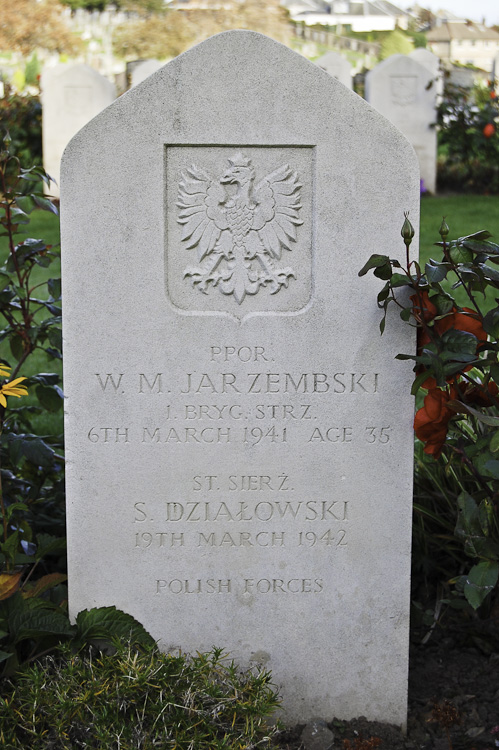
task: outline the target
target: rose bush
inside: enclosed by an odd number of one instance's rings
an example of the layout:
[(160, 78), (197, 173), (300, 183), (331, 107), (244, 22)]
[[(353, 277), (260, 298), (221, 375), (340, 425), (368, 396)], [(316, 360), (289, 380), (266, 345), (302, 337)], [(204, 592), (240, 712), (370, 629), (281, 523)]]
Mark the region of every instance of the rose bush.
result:
[[(384, 255), (373, 255), (358, 275), (363, 275), (370, 270), (386, 283), (378, 295), (378, 306), (385, 311), (379, 327), (383, 333), (389, 305), (399, 306), (401, 318), (418, 329), (417, 354), (400, 354), (397, 358), (414, 360), (415, 379), (411, 391), (422, 403), (414, 418), (415, 435), (422, 445), (422, 452), (441, 468), (433, 473), (430, 490), (426, 484), (424, 503), (417, 495), (419, 479), (416, 475), (415, 509), (424, 517), (426, 528), (430, 519), (441, 536), (447, 539), (448, 559), (456, 561), (456, 552), (448, 537), (449, 525), (466, 553), (474, 562), (468, 572), (452, 576), (458, 594), (462, 593), (473, 608), (477, 609), (487, 601), (491, 607), (496, 600), (499, 575), (499, 376), (499, 245), (490, 241), (490, 234), (486, 230), (448, 242), (449, 229), (444, 219), (440, 228), (442, 258), (429, 260), (423, 268), (408, 255), (414, 231), (406, 215), (402, 233), (407, 252), (405, 265)], [(463, 288), (471, 304), (465, 307), (459, 305), (451, 293), (457, 288)], [(417, 463), (422, 474), (432, 475), (424, 463)], [(409, 291), (408, 297), (399, 294), (404, 287)], [(408, 298), (410, 306), (401, 301)]]

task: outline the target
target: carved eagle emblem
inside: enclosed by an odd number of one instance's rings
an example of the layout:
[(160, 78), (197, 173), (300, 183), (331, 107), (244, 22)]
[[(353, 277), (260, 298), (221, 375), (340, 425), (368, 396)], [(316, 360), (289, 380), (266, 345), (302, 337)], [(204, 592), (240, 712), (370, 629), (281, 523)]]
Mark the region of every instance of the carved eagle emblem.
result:
[(184, 274), (200, 292), (207, 294), (211, 286), (225, 295), (232, 295), (239, 305), (247, 295), (255, 295), (261, 287), (267, 287), (271, 294), (276, 294), (283, 287), (288, 288), (289, 280), (297, 277), (292, 268), (278, 266), (284, 248), (289, 252), (297, 238), (297, 227), (303, 223), (299, 218), (301, 185), (295, 172), (286, 163), (255, 184), (255, 172), (250, 159), (239, 152), (228, 159), (228, 167), (221, 177), (215, 178), (194, 164), (181, 175), (178, 194), (178, 221), (182, 226), (181, 239), (188, 250), (196, 250), (198, 265), (186, 267)]

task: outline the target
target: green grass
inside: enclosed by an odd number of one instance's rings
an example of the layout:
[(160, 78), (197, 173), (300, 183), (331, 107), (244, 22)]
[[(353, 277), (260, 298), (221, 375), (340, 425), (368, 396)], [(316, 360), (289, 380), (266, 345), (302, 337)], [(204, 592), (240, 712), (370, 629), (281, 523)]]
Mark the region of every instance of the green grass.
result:
[(421, 203), (421, 222), (420, 247), (421, 259), (425, 262), (439, 250), (432, 245), (441, 240), (438, 231), (444, 214), (450, 230), (449, 238), (452, 239), (486, 229), (492, 233), (494, 242), (499, 243), (499, 202), (497, 196), (456, 195), (458, 196), (428, 197), (423, 197)]
[[(499, 244), (499, 202), (497, 196), (455, 195), (449, 196), (423, 197), (421, 201), (420, 246), (420, 262), (422, 266), (431, 258), (437, 260), (441, 259), (441, 249), (434, 244), (441, 240), (438, 231), (444, 215), (450, 230), (448, 241), (483, 230), (487, 230), (493, 235), (491, 240)], [(465, 292), (460, 289), (453, 292), (460, 306), (470, 306), (470, 302)], [(484, 302), (483, 307), (484, 312), (494, 304), (494, 295), (490, 294), (490, 301)], [(444, 288), (449, 289), (450, 285), (443, 283)], [(478, 295), (479, 304), (482, 298)]]

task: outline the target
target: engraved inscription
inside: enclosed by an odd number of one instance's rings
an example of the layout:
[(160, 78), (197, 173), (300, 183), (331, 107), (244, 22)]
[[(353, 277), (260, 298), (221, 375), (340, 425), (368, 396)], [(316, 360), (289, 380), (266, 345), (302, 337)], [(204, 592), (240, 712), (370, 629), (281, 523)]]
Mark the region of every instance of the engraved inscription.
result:
[(255, 183), (256, 172), (249, 157), (239, 151), (228, 159), (228, 168), (217, 178), (212, 176), (204, 169), (193, 164), (181, 177), (178, 195), (178, 221), (183, 227), (181, 238), (187, 250), (196, 250), (199, 264), (185, 268), (183, 278), (189, 278), (196, 289), (206, 295), (211, 288), (217, 288), (221, 294), (231, 296), (239, 306), (247, 295), (256, 295), (263, 286), (272, 295), (289, 286), (290, 279), (296, 279), (296, 272), (290, 267), (282, 267), (275, 264), (280, 261), (283, 249), (290, 250), (297, 237), (297, 227), (303, 223), (299, 215), (301, 207), (300, 198), (301, 185), (297, 174), (286, 163)]
[(177, 578), (169, 579), (155, 579), (155, 594), (230, 594), (239, 593), (246, 597), (256, 594), (321, 594), (324, 590), (324, 582), (322, 578), (296, 578), (287, 579), (279, 578), (263, 578), (259, 579), (245, 578), (240, 580), (224, 579), (183, 579)]

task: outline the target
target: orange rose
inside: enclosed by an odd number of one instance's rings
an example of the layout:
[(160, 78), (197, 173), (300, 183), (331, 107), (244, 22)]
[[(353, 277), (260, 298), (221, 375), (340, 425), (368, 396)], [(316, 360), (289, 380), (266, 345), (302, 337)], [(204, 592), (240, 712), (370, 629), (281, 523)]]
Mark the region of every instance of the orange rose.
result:
[(456, 396), (455, 388), (451, 387), (450, 392), (444, 391), (437, 388), (431, 388), (425, 397), (423, 407), (417, 411), (414, 421), (414, 427), (415, 433), (419, 440), (425, 443), (424, 452), (438, 459), (442, 452), (448, 429), (448, 424), (454, 413), (447, 406), (448, 401)]
[(493, 123), (490, 123), (486, 124), (483, 130), (483, 133), (486, 138), (489, 138), (494, 135), (495, 131), (495, 127)]
[(413, 295), (409, 297), (413, 303), (413, 313), (414, 317), (419, 323), (423, 320), (428, 322), (434, 319), (438, 312), (436, 307), (429, 298), (427, 291), (423, 291), (420, 295)]

